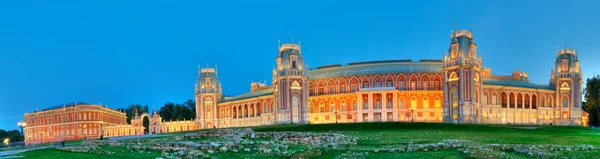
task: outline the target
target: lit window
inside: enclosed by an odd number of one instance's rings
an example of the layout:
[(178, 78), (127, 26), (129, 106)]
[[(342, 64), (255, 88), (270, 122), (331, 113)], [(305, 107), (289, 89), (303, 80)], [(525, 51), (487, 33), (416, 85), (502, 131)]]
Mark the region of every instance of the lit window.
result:
[(347, 103), (343, 102), (341, 104), (341, 110), (339, 111), (346, 111), (347, 109), (346, 108), (346, 104)]
[(320, 103), (319, 108), (319, 112), (325, 112), (324, 105), (323, 103)]
[(335, 109), (335, 105), (336, 104), (332, 103), (330, 105), (330, 110), (332, 113)]
[(415, 97), (414, 96), (411, 100), (411, 107), (414, 108), (416, 107), (417, 103), (417, 101)]
[(423, 100), (423, 104), (424, 108), (429, 108), (429, 102), (427, 98), (425, 97)]
[(440, 108), (441, 107), (441, 103), (439, 98), (435, 99), (435, 106), (436, 108)]

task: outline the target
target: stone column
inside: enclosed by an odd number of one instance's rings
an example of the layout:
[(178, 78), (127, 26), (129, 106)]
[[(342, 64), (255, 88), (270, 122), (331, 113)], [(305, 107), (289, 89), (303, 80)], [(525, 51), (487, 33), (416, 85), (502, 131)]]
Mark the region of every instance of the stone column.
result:
[(359, 122), (363, 122), (363, 115), (362, 117), (363, 109), (363, 97), (361, 93), (356, 93), (357, 95), (357, 119), (358, 117), (357, 121)]
[(381, 103), (382, 109), (382, 116), (381, 114), (382, 121), (388, 121), (387, 114), (387, 109), (388, 111), (387, 107), (388, 103), (387, 98), (387, 92), (383, 92), (385, 93), (382, 93), (382, 105)]
[(399, 104), (397, 98), (397, 93), (393, 92), (392, 98), (393, 98), (392, 100), (393, 104), (392, 102), (393, 106), (395, 104), (392, 109), (393, 121), (398, 121), (398, 111), (400, 106), (400, 102)]
[(372, 110), (374, 109), (372, 109), (374, 101), (373, 100), (373, 93), (368, 93), (368, 121), (371, 122), (373, 121), (373, 115)]

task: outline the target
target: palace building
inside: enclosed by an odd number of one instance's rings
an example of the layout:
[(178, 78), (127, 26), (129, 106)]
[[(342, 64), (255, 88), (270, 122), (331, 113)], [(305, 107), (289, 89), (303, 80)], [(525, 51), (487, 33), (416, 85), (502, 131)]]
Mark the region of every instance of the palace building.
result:
[(58, 106), (39, 112), (25, 114), (25, 121), (28, 125), (25, 129), (26, 142), (36, 142), (57, 139), (78, 139), (83, 137), (98, 137), (99, 133), (105, 136), (137, 135), (144, 133), (143, 118), (148, 116), (150, 123), (147, 133), (158, 133), (216, 128), (239, 127), (279, 124), (304, 124), (366, 122), (445, 122), (452, 123), (566, 125), (587, 125), (587, 114), (582, 109), (582, 71), (579, 65), (577, 50), (569, 48), (558, 49), (548, 84), (537, 84), (529, 82), (527, 73), (516, 71), (509, 75), (494, 75), (489, 67), (485, 69), (482, 57), (477, 55), (477, 46), (471, 32), (464, 30), (451, 33), (449, 48), (441, 60), (392, 60), (359, 62), (322, 66), (310, 70), (304, 61), (300, 44), (284, 44), (279, 46), (270, 87), (266, 83), (254, 82), (250, 84), (250, 92), (232, 97), (224, 96), (216, 67), (199, 69), (197, 81), (195, 86), (196, 120), (174, 121), (164, 121), (156, 111), (151, 114), (136, 114), (129, 125), (125, 122), (125, 113), (116, 111), (97, 105), (79, 104)]
[(251, 126), (275, 124), (309, 123), (366, 122), (439, 122), (464, 123), (586, 125), (587, 115), (582, 109), (582, 73), (579, 64), (577, 51), (570, 48), (558, 49), (556, 55), (555, 68), (551, 69), (549, 84), (534, 84), (529, 81), (527, 73), (516, 71), (507, 76), (493, 75), (490, 68), (483, 68), (483, 58), (477, 55), (477, 45), (470, 31), (462, 30), (453, 33), (450, 38), (450, 48), (441, 60), (392, 60), (349, 63), (343, 66), (339, 64), (318, 67), (312, 70), (305, 66), (300, 44), (284, 44), (280, 46), (276, 61), (276, 67), (272, 72), (272, 86), (262, 83), (253, 82), (249, 93), (233, 97), (223, 97), (216, 68), (204, 68), (200, 70), (195, 93), (197, 110), (196, 115), (200, 128), (210, 128)]

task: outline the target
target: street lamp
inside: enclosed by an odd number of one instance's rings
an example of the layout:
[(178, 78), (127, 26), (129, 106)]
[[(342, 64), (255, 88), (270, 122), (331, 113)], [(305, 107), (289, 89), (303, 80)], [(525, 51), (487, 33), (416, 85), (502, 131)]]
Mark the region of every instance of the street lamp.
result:
[(413, 116), (415, 108), (414, 107), (410, 107), (409, 110), (410, 112), (411, 110), (411, 122), (414, 122), (414, 114)]
[(337, 113), (340, 111), (338, 110), (334, 110), (335, 118), (334, 116), (335, 120), (336, 125), (338, 123), (337, 120)]
[(43, 136), (44, 132), (43, 131), (39, 131), (38, 133), (40, 137), (40, 144), (42, 144), (43, 140)]
[(9, 138), (5, 138), (3, 142), (4, 144), (8, 146), (8, 145), (10, 141), (10, 139)]
[[(21, 129), (21, 134), (23, 137), (23, 142), (25, 139), (23, 128), (26, 126), (26, 122), (22, 122), (20, 121), (19, 120), (18, 125)], [(24, 143), (22, 146), (23, 149), (24, 145)]]
[(103, 130), (102, 132), (103, 121), (100, 121), (100, 137), (101, 135), (100, 139), (104, 138), (103, 137)]
[(84, 140), (87, 139), (87, 133), (86, 129), (87, 125), (84, 125), (83, 128), (84, 133), (83, 131), (84, 136)]

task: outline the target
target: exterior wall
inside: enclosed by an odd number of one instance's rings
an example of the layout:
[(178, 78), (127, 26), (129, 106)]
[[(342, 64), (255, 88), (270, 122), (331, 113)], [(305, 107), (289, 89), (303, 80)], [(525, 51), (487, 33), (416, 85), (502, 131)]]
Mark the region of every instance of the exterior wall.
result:
[[(360, 122), (406, 121), (437, 122), (441, 122), (442, 112), (441, 104), (443, 99), (441, 89), (441, 78), (439, 73), (411, 73), (409, 74), (388, 74), (384, 75), (352, 76), (324, 79), (312, 80), (310, 83), (310, 100), (309, 104), (310, 112), (310, 123)], [(416, 109), (412, 112), (410, 110), (411, 107)]]
[(44, 142), (51, 142), (69, 140), (75, 140), (87, 138), (95, 138), (100, 136), (102, 131), (103, 127), (121, 125), (126, 125), (126, 118), (125, 113), (119, 112), (99, 105), (95, 105), (81, 104), (83, 105), (78, 105), (43, 111), (31, 113), (26, 113), (24, 116), (24, 121), (27, 125), (24, 129), (25, 142), (28, 144)]

